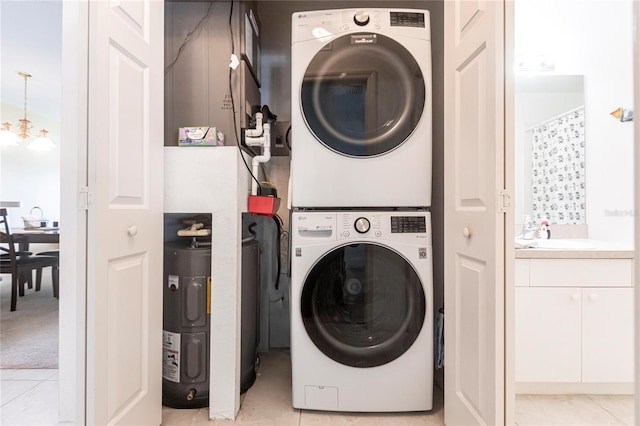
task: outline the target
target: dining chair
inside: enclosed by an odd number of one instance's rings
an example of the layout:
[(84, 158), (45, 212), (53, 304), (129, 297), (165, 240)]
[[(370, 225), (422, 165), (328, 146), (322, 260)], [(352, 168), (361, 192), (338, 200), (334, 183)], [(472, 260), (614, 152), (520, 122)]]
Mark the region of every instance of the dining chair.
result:
[(22, 297), (24, 294), (24, 284), (27, 283), (32, 275), (33, 270), (37, 270), (46, 267), (52, 266), (52, 276), (54, 296), (57, 296), (59, 287), (58, 262), (58, 258), (53, 256), (39, 256), (17, 251), (15, 241), (9, 225), (7, 208), (0, 208), (0, 242), (4, 243), (0, 248), (0, 273), (6, 273), (11, 274), (12, 278), (11, 299), (11, 312), (16, 310), (18, 293)]
[[(36, 271), (36, 284), (35, 291), (41, 291), (42, 272), (42, 268), (38, 268)], [(55, 257), (59, 259), (59, 250), (47, 250), (49, 251), (39, 252), (35, 255), (40, 256), (49, 256)], [(52, 268), (52, 274), (59, 275), (59, 263)], [(54, 294), (54, 298), (58, 298), (58, 289), (55, 285), (53, 290)]]

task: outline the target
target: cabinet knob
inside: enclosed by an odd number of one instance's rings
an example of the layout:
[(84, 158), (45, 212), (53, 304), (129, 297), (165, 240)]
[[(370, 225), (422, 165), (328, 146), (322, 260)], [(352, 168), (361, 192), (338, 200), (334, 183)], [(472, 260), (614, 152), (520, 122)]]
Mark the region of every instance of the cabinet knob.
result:
[(571, 299), (574, 301), (579, 301), (580, 299), (580, 294), (578, 293), (574, 293), (571, 295)]
[(464, 227), (462, 233), (464, 237), (465, 238), (467, 239), (471, 237), (472, 233), (470, 228), (468, 227)]
[(598, 300), (598, 294), (594, 293), (591, 293), (589, 296), (589, 300), (594, 301)]
[(128, 234), (132, 237), (137, 235), (138, 231), (136, 226), (134, 224), (127, 229)]

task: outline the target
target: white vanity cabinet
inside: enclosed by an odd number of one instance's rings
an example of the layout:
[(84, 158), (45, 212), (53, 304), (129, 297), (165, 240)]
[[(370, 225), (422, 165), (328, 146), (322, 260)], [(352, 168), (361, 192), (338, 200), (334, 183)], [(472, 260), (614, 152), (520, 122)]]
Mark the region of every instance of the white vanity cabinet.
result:
[(562, 288), (545, 288), (517, 287), (516, 295), (516, 382), (579, 382), (581, 378), (581, 312), (580, 289)]
[(633, 383), (634, 348), (633, 325), (633, 260), (629, 258), (517, 258), (516, 262), (515, 317), (516, 353), (515, 374), (518, 392), (598, 392), (598, 385), (609, 386), (602, 392), (611, 392), (611, 384)]
[(583, 288), (582, 293), (582, 382), (606, 382), (610, 383), (634, 381), (634, 288)]

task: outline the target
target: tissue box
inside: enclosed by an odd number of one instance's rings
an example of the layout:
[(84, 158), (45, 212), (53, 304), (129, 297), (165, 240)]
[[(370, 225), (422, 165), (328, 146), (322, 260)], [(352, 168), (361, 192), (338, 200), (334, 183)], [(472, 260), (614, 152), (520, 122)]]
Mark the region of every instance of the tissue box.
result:
[(183, 127), (179, 129), (179, 137), (178, 146), (224, 146), (224, 136), (222, 132), (215, 127)]

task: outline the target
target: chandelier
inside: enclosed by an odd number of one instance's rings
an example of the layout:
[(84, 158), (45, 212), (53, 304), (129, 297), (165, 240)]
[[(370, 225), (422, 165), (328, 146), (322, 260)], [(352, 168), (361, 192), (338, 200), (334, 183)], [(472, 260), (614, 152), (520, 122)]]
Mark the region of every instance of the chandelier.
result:
[[(32, 127), (30, 120), (27, 119), (27, 88), (28, 78), (32, 77), (29, 73), (23, 72), (18, 72), (19, 75), (24, 78), (24, 114), (23, 118), (19, 120), (19, 130), (17, 134), (10, 129), (12, 125), (8, 122), (2, 123), (0, 130), (0, 146), (18, 146), (20, 139), (25, 140), (32, 136), (30, 132)], [(51, 140), (47, 136), (48, 130), (42, 129), (37, 137), (30, 142), (27, 146), (27, 148), (38, 151), (51, 151), (55, 146)]]

